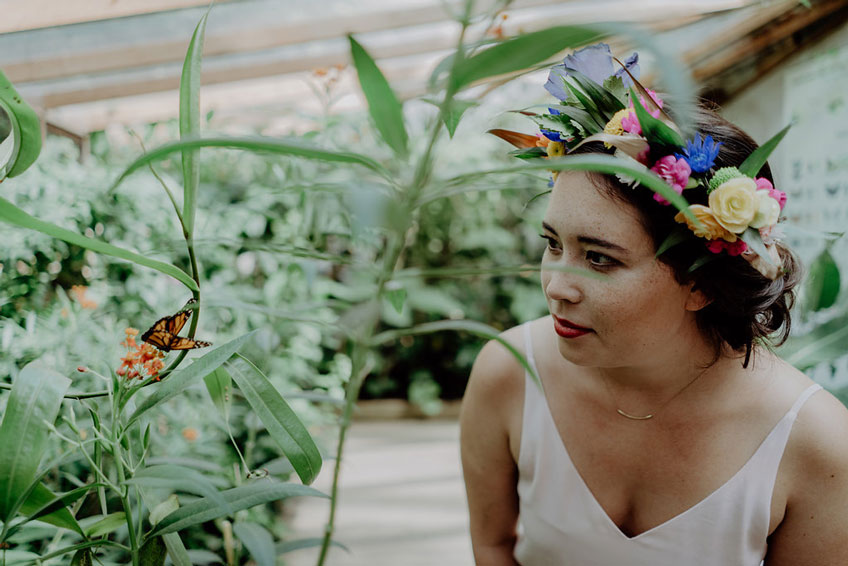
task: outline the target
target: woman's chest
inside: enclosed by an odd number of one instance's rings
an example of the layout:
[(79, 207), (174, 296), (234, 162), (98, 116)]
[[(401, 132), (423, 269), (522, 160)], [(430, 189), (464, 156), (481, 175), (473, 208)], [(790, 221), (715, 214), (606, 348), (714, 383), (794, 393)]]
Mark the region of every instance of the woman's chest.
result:
[[(550, 399), (550, 426), (555, 427), (560, 445), (551, 449), (562, 449), (565, 462), (572, 467), (599, 508), (626, 536), (633, 537), (659, 526), (699, 506), (709, 499), (738, 497), (732, 490), (753, 488), (750, 482), (764, 482), (762, 466), (772, 465), (776, 468), (779, 461), (764, 453), (771, 448), (763, 443), (770, 437), (779, 414), (772, 421), (754, 416), (728, 412), (717, 419), (693, 412), (690, 419), (663, 423), (658, 415), (653, 422), (631, 421), (616, 414), (602, 414), (591, 404), (557, 404), (556, 399)], [(782, 519), (786, 500), (785, 483), (779, 477), (769, 501), (762, 502), (770, 507), (769, 534)]]

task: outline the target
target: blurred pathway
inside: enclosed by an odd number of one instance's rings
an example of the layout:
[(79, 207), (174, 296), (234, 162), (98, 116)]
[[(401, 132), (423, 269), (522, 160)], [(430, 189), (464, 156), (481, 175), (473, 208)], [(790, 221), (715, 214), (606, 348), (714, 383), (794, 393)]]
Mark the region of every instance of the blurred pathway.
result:
[[(347, 546), (350, 554), (334, 546), (328, 557), (326, 566), (473, 566), (473, 561), (468, 533), (468, 523), (458, 446), (459, 433), (458, 422), (450, 420), (394, 420), (355, 422), (350, 429), (341, 475), (340, 499), (337, 506), (335, 539)], [(312, 498), (298, 498), (291, 523), (294, 532), (287, 540), (321, 536), (329, 510), (328, 502)], [(287, 566), (314, 566), (317, 562), (318, 548), (310, 548), (284, 554)], [(327, 460), (314, 487), (329, 493), (334, 462)]]

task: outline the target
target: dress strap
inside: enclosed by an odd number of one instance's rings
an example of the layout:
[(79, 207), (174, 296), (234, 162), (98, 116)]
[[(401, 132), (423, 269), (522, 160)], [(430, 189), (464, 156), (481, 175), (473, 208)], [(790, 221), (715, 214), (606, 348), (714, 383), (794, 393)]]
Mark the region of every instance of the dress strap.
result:
[(811, 396), (816, 392), (822, 388), (822, 386), (816, 383), (811, 385), (801, 393), (801, 394), (795, 402), (789, 412), (790, 418), (794, 420), (802, 406), (807, 400)]

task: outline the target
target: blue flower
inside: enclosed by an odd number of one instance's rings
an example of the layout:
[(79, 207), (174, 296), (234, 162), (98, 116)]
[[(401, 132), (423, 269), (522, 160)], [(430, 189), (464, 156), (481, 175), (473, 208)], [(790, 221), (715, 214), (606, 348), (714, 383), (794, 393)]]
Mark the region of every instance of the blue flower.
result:
[(711, 136), (702, 137), (697, 133), (692, 140), (687, 140), (685, 154), (683, 157), (689, 163), (690, 167), (693, 172), (702, 173), (709, 171), (714, 164), (719, 152), (719, 148), (723, 142), (714, 142)]
[(549, 140), (557, 142), (564, 142), (563, 138), (562, 138), (561, 134), (555, 131), (546, 129), (544, 128), (540, 128), (544, 136)]
[[(563, 63), (551, 68), (545, 87), (548, 91), (558, 99), (566, 102), (570, 97), (564, 83), (570, 71), (577, 71), (601, 86), (605, 80), (613, 75), (621, 77), (626, 87), (631, 86), (631, 81), (622, 68), (615, 72), (609, 45), (603, 43), (599, 43), (579, 50), (563, 59)], [(639, 71), (638, 62), (638, 54), (634, 53), (625, 62), (626, 66), (634, 76), (638, 78)]]

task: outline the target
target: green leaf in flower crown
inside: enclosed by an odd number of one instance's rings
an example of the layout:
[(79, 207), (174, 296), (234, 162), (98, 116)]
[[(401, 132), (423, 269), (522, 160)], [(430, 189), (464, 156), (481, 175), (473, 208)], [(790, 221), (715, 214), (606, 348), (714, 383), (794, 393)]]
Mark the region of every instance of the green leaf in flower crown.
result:
[(594, 133), (603, 129), (607, 121), (604, 117), (602, 113), (593, 100), (584, 93), (577, 86), (573, 85), (568, 81), (563, 81), (566, 87), (577, 99), (591, 118), (594, 123), (594, 127), (590, 131)]
[(669, 249), (687, 240), (691, 232), (686, 228), (678, 226), (667, 236), (658, 248), (655, 254), (655, 257), (659, 257)]
[(581, 73), (572, 69), (567, 69), (568, 74), (591, 99), (601, 113), (604, 125), (609, 121), (616, 112), (625, 108), (625, 106), (616, 96)]
[[(584, 130), (586, 135), (590, 135), (602, 131), (603, 127), (598, 127), (597, 123), (588, 112), (580, 108), (567, 105), (551, 105), (550, 108), (559, 111), (563, 117), (557, 119), (563, 123), (572, 122), (577, 124)], [(570, 131), (574, 130), (574, 126), (572, 125)]]
[(770, 265), (774, 265), (774, 264), (758, 230), (750, 227), (740, 234), (740, 238), (765, 262)]
[(631, 90), (631, 97), (638, 120), (642, 130), (642, 134), (652, 146), (656, 144), (660, 145), (676, 147), (683, 147), (685, 143), (681, 135), (661, 120), (650, 115), (632, 89)]
[(692, 273), (704, 265), (718, 258), (718, 254), (709, 253), (701, 256), (696, 259), (691, 266), (687, 269), (687, 273)]
[(604, 81), (603, 86), (606, 90), (618, 99), (621, 103), (622, 107), (626, 107), (627, 103), (626, 99), (627, 97), (627, 90), (621, 77), (616, 75), (612, 75)]
[(751, 153), (738, 168), (741, 172), (749, 177), (754, 178), (759, 172), (762, 167), (766, 162), (772, 152), (782, 140), (788, 132), (792, 125), (792, 122), (774, 136)]
[(515, 150), (509, 153), (509, 155), (520, 159), (531, 159), (547, 157), (546, 151), (540, 147), (534, 147), (532, 148)]

